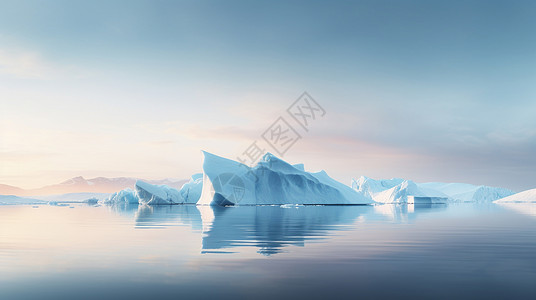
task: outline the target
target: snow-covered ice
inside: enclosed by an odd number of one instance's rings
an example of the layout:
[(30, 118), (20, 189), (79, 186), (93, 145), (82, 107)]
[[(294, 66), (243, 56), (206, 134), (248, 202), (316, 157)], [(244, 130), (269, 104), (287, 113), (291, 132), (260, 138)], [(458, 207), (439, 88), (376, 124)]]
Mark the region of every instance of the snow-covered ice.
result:
[(532, 190), (528, 190), (500, 199), (495, 201), (495, 203), (536, 203), (536, 189), (530, 189)]
[(292, 166), (268, 152), (255, 167), (249, 167), (243, 164), (205, 152), (204, 153), (202, 194), (198, 204), (203, 205), (272, 205), (295, 204), (369, 204), (374, 203), (371, 199), (345, 185), (334, 180), (323, 171), (316, 173), (311, 173), (304, 171), (303, 165)]

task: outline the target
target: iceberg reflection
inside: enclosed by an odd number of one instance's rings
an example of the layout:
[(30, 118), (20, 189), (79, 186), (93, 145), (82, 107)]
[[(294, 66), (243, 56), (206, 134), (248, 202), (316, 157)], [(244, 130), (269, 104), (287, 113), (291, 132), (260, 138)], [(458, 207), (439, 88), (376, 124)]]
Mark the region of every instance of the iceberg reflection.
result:
[(213, 207), (214, 219), (212, 224), (208, 228), (203, 239), (203, 250), (217, 250), (236, 247), (250, 246), (259, 248), (258, 252), (265, 255), (269, 255), (281, 252), (284, 247), (291, 245), (304, 246), (306, 241), (318, 239), (329, 235), (330, 231), (336, 231), (344, 229), (344, 225), (352, 225), (360, 215), (373, 212), (373, 207), (369, 206), (306, 206), (285, 208), (277, 206), (246, 206), (233, 208)]
[[(135, 227), (139, 229), (149, 229), (164, 228), (172, 226), (189, 226), (194, 230), (203, 234), (202, 243), (202, 253), (224, 253), (229, 249), (239, 247), (253, 247), (258, 248), (258, 253), (265, 255), (270, 255), (278, 253), (288, 246), (305, 246), (307, 241), (323, 239), (339, 231), (350, 229), (357, 223), (365, 222), (392, 221), (405, 223), (413, 221), (418, 213), (445, 209), (446, 205), (423, 204), (409, 205), (386, 204), (375, 206), (247, 206), (231, 207), (180, 205), (156, 206), (140, 205), (135, 212)], [(128, 206), (123, 212), (119, 209), (115, 208), (119, 213), (131, 212), (132, 207)]]

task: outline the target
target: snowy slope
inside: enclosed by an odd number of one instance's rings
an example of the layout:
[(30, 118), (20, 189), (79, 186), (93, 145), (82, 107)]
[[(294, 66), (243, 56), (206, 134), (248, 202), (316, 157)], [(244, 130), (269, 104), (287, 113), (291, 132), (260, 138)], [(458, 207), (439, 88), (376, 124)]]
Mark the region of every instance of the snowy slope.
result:
[(302, 165), (292, 166), (271, 154), (267, 153), (257, 165), (251, 168), (238, 162), (227, 159), (208, 153), (204, 151), (203, 176), (203, 183), (202, 194), (198, 204), (203, 205), (271, 205), (294, 204), (369, 204), (373, 202), (371, 199), (332, 179), (324, 172), (313, 173), (305, 172)]
[(430, 183), (422, 183), (418, 186), (439, 191), (447, 195), (456, 201), (461, 202), (491, 202), (514, 194), (511, 190), (500, 188), (485, 186), (480, 186), (462, 183), (441, 183), (434, 182)]
[(530, 190), (525, 191), (503, 198), (493, 202), (496, 203), (514, 203), (518, 202), (521, 203), (523, 202), (536, 203), (536, 189), (532, 189)]

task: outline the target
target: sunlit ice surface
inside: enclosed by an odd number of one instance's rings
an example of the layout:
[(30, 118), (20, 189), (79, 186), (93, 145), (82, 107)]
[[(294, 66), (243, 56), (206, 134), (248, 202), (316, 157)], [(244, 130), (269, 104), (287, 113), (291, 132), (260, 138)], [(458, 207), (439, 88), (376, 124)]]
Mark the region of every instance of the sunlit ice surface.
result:
[(473, 298), (525, 298), (536, 293), (536, 229), (535, 204), (513, 204), (506, 206), (491, 204), (425, 205), (333, 206), (293, 206), (197, 207), (193, 205), (158, 206), (89, 206), (82, 203), (65, 206), (0, 206), (0, 299), (169, 299), (186, 298), (253, 299), (293, 298), (324, 299), (336, 296), (372, 298), (406, 297), (431, 299)]

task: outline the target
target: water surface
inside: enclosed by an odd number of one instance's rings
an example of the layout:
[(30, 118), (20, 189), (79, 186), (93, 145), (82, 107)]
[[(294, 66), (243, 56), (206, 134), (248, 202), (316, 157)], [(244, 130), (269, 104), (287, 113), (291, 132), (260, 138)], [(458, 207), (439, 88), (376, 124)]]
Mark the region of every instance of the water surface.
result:
[(507, 299), (532, 297), (536, 292), (536, 217), (534, 204), (488, 205), (478, 204), (441, 205), (323, 206), (288, 207), (271, 206), (219, 208), (190, 206), (93, 206), (76, 204), (68, 206), (0, 206), (0, 299), (168, 299), (189, 298), (249, 299), (298, 298), (321, 299), (337, 297), (453, 299), (503, 298)]

